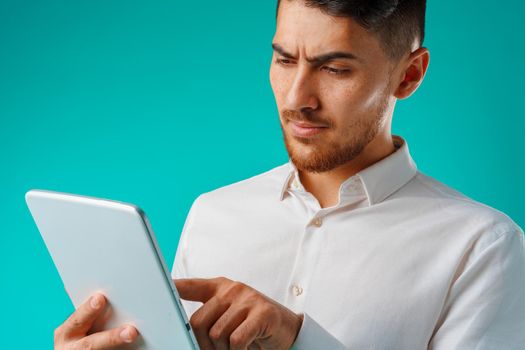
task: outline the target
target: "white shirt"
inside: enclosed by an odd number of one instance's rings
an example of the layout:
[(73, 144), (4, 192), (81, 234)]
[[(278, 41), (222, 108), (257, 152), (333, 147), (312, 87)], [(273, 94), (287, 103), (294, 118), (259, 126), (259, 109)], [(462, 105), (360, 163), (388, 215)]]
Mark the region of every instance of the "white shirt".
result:
[[(291, 162), (262, 174), (199, 196), (192, 206), (183, 229), (172, 272), (173, 278), (210, 278), (222, 276), (245, 283), (305, 317), (294, 348), (301, 349), (431, 349), (440, 350), (463, 349), (525, 349), (525, 252), (523, 231), (505, 214), (471, 199), (418, 171), (404, 139), (394, 135), (397, 151), (346, 180), (340, 188), (338, 205), (322, 209), (317, 200), (300, 183), (297, 171)], [(190, 315), (202, 304), (184, 301), (185, 310)]]

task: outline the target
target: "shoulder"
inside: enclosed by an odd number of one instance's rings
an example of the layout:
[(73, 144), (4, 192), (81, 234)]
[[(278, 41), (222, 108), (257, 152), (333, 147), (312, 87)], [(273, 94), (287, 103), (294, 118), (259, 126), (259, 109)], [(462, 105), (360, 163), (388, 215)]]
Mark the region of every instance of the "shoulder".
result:
[(192, 207), (226, 206), (233, 204), (240, 206), (254, 201), (259, 202), (267, 200), (274, 201), (278, 199), (283, 186), (291, 170), (290, 165), (286, 163), (270, 170), (235, 183), (218, 188), (212, 191), (201, 194), (195, 201)]
[(468, 227), (472, 230), (485, 233), (490, 232), (488, 239), (496, 239), (503, 235), (523, 234), (523, 230), (505, 213), (495, 208), (476, 200), (453, 188), (419, 171), (412, 180), (406, 190), (411, 195), (418, 198), (417, 201), (426, 202), (436, 211), (432, 214), (442, 218), (443, 222), (456, 222), (459, 226)]

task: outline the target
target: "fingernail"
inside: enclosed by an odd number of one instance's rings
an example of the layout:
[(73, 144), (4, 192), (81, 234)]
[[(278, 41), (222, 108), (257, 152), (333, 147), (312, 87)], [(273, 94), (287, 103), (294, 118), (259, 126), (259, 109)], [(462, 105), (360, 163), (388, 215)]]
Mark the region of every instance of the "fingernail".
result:
[(102, 302), (101, 297), (100, 295), (95, 295), (91, 298), (90, 305), (91, 305), (93, 309), (99, 309), (101, 305)]
[(120, 334), (121, 339), (127, 343), (131, 343), (132, 342), (131, 331), (130, 327), (127, 327), (123, 329)]

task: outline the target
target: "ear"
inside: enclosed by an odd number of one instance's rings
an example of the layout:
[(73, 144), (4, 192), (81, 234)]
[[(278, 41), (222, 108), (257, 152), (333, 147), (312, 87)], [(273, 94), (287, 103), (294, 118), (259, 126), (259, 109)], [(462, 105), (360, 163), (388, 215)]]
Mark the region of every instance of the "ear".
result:
[(411, 53), (405, 60), (404, 69), (401, 73), (402, 79), (397, 88), (394, 94), (395, 97), (399, 99), (405, 99), (414, 93), (422, 82), (428, 67), (430, 56), (428, 49), (422, 47)]

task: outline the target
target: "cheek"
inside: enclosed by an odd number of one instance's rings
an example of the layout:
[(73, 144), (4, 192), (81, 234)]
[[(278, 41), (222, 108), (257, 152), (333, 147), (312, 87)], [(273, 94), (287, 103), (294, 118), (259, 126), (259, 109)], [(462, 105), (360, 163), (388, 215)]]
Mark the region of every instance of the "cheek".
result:
[(320, 91), (321, 95), (321, 100), (324, 106), (325, 114), (331, 118), (336, 125), (344, 125), (351, 119), (356, 119), (362, 113), (363, 107), (363, 99), (365, 96), (361, 87), (356, 82), (349, 80), (336, 82), (332, 81), (324, 86)]
[(367, 79), (356, 79), (347, 81), (337, 86), (332, 86), (328, 89), (325, 90), (329, 101), (334, 114), (334, 116), (339, 116), (343, 118), (358, 118), (362, 115), (366, 115), (377, 108), (377, 106), (381, 101), (383, 94), (383, 88), (377, 84), (366, 80)]

